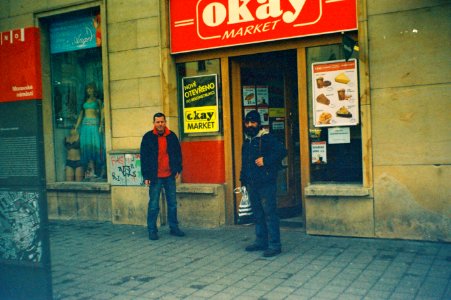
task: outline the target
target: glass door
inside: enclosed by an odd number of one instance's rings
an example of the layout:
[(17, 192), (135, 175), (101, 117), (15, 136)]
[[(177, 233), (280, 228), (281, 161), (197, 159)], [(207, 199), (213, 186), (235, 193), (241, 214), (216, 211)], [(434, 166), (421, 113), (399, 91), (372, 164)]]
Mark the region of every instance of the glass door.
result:
[(243, 141), (242, 122), (246, 113), (252, 110), (258, 110), (262, 118), (261, 123), (264, 128), (284, 143), (288, 151), (288, 155), (283, 162), (283, 169), (279, 171), (277, 185), (278, 210), (281, 218), (300, 215), (301, 211), (299, 139), (297, 75), (296, 68), (296, 50), (242, 56), (233, 60), (232, 65), (232, 90), (234, 118), (235, 164), (235, 178), (239, 179), (239, 172), (241, 165), (240, 149)]

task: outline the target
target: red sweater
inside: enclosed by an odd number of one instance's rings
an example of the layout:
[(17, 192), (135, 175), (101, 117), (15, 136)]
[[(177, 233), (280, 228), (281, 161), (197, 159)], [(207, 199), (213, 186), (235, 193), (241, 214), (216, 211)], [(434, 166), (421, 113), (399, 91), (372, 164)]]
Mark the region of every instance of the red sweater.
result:
[(166, 128), (164, 133), (160, 135), (156, 129), (154, 127), (153, 133), (158, 136), (158, 178), (165, 178), (170, 176), (171, 175), (171, 171), (169, 161), (169, 156), (167, 150), (167, 141), (166, 137), (168, 136), (170, 132), (168, 128)]

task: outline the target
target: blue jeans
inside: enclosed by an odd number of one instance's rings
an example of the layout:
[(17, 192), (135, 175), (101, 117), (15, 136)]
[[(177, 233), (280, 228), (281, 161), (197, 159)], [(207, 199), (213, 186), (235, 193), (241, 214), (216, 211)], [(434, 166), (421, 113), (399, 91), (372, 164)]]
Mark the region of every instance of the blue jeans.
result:
[(255, 219), (255, 228), (256, 240), (254, 244), (276, 250), (281, 250), (280, 233), (280, 221), (277, 212), (277, 197), (276, 199), (277, 187), (275, 183), (273, 184), (267, 184), (262, 186), (246, 185), (248, 191)]
[(149, 198), (147, 220), (147, 226), (149, 232), (156, 232), (158, 231), (156, 223), (158, 215), (160, 210), (159, 203), (160, 194), (162, 188), (164, 188), (167, 205), (167, 214), (169, 226), (172, 230), (173, 229), (178, 227), (177, 213), (176, 190), (176, 186), (175, 177), (171, 176), (166, 178), (158, 178), (157, 180), (151, 181), (149, 191)]

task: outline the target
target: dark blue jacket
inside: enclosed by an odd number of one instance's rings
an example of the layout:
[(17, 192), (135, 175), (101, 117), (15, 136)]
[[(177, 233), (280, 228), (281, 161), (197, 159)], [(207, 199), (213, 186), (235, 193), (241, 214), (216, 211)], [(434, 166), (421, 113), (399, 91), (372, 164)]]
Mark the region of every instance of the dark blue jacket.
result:
[[(256, 185), (276, 183), (278, 172), (281, 167), (281, 160), (288, 154), (284, 146), (277, 138), (263, 130), (261, 130), (257, 136), (253, 138), (246, 138), (242, 146), (242, 164), (240, 178), (242, 185)], [(255, 160), (262, 155), (265, 166), (259, 167), (255, 164)]]
[[(142, 175), (144, 180), (148, 180), (155, 181), (158, 177), (158, 136), (151, 130), (144, 135), (142, 139), (140, 150), (141, 168)], [(173, 177), (177, 173), (181, 173), (182, 169), (182, 157), (180, 144), (178, 138), (174, 132), (170, 131), (169, 135), (166, 136), (167, 142), (167, 150), (169, 157), (169, 163), (172, 175)]]

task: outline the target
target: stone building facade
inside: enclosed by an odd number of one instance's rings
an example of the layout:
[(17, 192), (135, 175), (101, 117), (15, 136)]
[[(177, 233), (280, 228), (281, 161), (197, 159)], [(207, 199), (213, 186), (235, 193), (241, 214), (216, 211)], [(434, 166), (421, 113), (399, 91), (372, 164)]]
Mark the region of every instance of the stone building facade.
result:
[[(342, 182), (315, 180), (310, 147), (309, 82), (309, 48), (341, 44), (341, 33), (296, 38), (251, 45), (241, 45), (177, 54), (170, 53), (170, 2), (175, 0), (105, 0), (95, 1), (73, 0), (57, 0), (41, 1), (17, 0), (0, 2), (0, 33), (26, 27), (39, 27), (41, 36), (41, 56), (48, 209), (49, 218), (110, 221), (117, 223), (145, 225), (148, 191), (141, 185), (115, 184), (112, 158), (137, 155), (142, 135), (152, 127), (152, 114), (162, 110), (168, 117), (168, 126), (181, 137), (187, 168), (185, 177), (178, 183), (179, 217), (184, 226), (216, 227), (238, 223), (237, 208), (238, 199), (232, 189), (239, 184), (236, 174), (238, 155), (241, 110), (237, 108), (235, 77), (246, 70), (246, 56), (252, 55), (256, 58), (253, 67), (258, 65), (258, 55), (280, 51), (288, 63), (294, 58), (296, 68), (285, 78), (298, 87), (291, 95), (293, 99), (281, 119), (288, 120), (290, 107), (296, 110), (294, 123), (285, 123), (284, 128), (297, 128), (297, 142), (292, 145), (293, 155), (289, 159), (287, 181), (293, 182), (293, 205), (287, 205), (302, 221), (308, 234), (314, 234), (450, 241), (451, 223), (451, 130), (448, 113), (451, 109), (451, 60), (448, 49), (451, 42), (451, 3), (445, 0), (427, 1), (392, 1), (356, 0), (358, 28), (348, 33), (358, 42), (358, 53), (359, 106), (360, 176), (356, 179)], [(50, 45), (52, 24), (61, 16), (72, 16), (80, 11), (100, 15), (101, 48), (101, 81), (105, 121), (106, 177), (102, 180), (71, 182), (65, 180), (59, 168), (60, 155), (58, 145), (70, 126), (59, 127), (55, 114), (54, 58)], [(181, 69), (189, 76), (191, 62), (196, 62), (197, 69), (206, 67), (198, 61), (206, 62), (207, 68), (215, 66), (221, 84), (220, 97), (221, 132), (216, 135), (190, 136), (183, 132), (179, 74)], [(213, 180), (199, 179), (198, 173), (211, 172), (208, 167), (222, 172)], [(194, 150), (202, 148), (210, 150), (200, 155)], [(291, 137), (286, 135), (287, 145)]]

